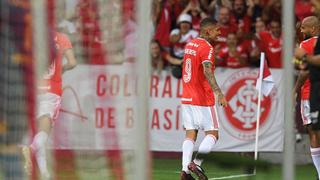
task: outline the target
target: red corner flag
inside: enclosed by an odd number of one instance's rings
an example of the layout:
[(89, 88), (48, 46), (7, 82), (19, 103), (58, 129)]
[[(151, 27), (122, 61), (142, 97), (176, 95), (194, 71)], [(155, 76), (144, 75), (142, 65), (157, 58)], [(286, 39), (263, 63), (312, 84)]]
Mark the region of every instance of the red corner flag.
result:
[[(259, 91), (260, 89), (261, 91), (263, 94), (263, 95), (268, 96), (273, 88), (275, 83), (273, 80), (272, 75), (265, 59), (265, 57), (264, 53), (261, 53), (260, 64), (260, 68), (259, 75), (257, 79), (256, 85), (256, 89)], [(261, 77), (261, 72), (263, 72), (262, 77), (263, 78), (259, 78)], [(262, 84), (259, 83), (262, 82)]]

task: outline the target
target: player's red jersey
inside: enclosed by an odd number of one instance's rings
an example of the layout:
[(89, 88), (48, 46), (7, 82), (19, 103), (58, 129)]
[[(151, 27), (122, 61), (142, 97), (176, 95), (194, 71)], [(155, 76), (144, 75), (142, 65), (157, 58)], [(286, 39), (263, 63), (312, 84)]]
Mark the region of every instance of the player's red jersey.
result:
[(182, 104), (189, 104), (203, 106), (211, 106), (215, 104), (214, 94), (204, 74), (203, 67), (203, 62), (211, 62), (214, 72), (214, 48), (209, 42), (202, 38), (195, 38), (185, 46), (184, 56), (183, 61), (183, 87)]
[[(312, 37), (300, 43), (300, 47), (304, 49), (305, 50), (307, 54), (313, 54), (314, 52), (314, 48), (317, 41), (317, 37)], [(304, 100), (309, 100), (310, 90), (310, 82), (309, 77), (305, 82), (301, 88), (301, 99)]]
[(66, 35), (61, 33), (56, 32), (54, 35), (54, 40), (56, 47), (57, 53), (56, 51), (56, 56), (54, 60), (51, 65), (50, 65), (48, 70), (44, 76), (42, 82), (40, 82), (40, 84), (39, 89), (44, 90), (58, 95), (61, 96), (62, 92), (62, 77), (61, 79), (62, 73), (62, 61), (64, 53), (65, 50), (73, 48), (70, 41)]

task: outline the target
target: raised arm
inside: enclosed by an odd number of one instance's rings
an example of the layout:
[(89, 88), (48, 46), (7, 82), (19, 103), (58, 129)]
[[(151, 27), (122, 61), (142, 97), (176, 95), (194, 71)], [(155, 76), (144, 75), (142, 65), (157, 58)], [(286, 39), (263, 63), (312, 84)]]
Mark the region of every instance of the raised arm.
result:
[(168, 62), (174, 65), (181, 65), (183, 61), (182, 59), (179, 59), (172, 56), (168, 53), (165, 57)]
[(204, 74), (210, 85), (213, 91), (216, 95), (218, 97), (218, 101), (219, 105), (224, 106), (228, 105), (227, 104), (227, 102), (216, 80), (212, 69), (212, 63), (210, 62), (204, 62), (203, 64)]
[(155, 26), (156, 26), (160, 18), (161, 14), (161, 12), (163, 4), (162, 0), (153, 0), (152, 3), (152, 21), (154, 25)]

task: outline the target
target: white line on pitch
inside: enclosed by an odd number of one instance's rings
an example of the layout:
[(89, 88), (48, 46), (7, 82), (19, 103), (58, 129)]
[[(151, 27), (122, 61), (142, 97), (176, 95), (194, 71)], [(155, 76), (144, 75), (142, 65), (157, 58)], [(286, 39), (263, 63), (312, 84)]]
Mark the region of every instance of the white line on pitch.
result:
[[(159, 170), (154, 170), (151, 172), (156, 173), (166, 173), (179, 174), (182, 172), (180, 171), (173, 171)], [(225, 176), (226, 172), (217, 173), (219, 172), (212, 173), (209, 172), (205, 174), (210, 176), (211, 175), (219, 175), (220, 173), (220, 175), (224, 174)]]
[(256, 174), (241, 174), (239, 175), (234, 175), (221, 177), (213, 178), (208, 179), (211, 180), (215, 180), (226, 179), (230, 179), (234, 178), (243, 177), (253, 176)]

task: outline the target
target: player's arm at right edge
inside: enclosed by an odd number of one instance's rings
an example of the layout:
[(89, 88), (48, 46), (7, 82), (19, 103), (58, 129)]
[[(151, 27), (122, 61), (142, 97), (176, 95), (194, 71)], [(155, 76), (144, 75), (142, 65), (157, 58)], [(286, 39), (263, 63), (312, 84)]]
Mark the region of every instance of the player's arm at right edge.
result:
[(227, 102), (216, 80), (212, 69), (212, 63), (210, 62), (203, 62), (203, 64), (204, 74), (210, 85), (213, 91), (216, 95), (218, 97), (218, 101), (219, 105), (224, 106), (228, 105), (227, 104)]
[(307, 54), (305, 50), (303, 48), (299, 47), (297, 49), (296, 47), (294, 54), (296, 58), (308, 63), (316, 66), (320, 66), (320, 55), (313, 55)]

